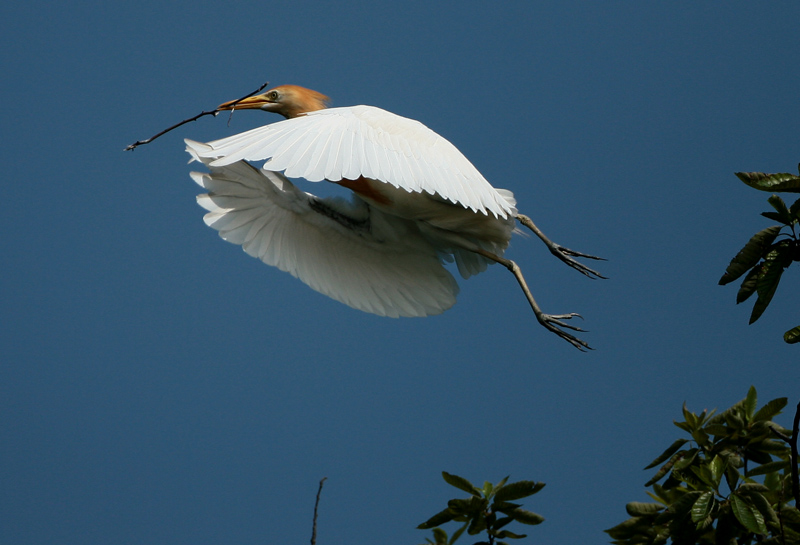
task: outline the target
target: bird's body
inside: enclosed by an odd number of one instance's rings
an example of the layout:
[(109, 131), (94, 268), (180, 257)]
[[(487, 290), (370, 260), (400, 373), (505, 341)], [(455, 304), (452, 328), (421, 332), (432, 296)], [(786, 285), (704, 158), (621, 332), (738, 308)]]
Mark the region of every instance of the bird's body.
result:
[[(422, 124), (375, 107), (361, 106), (326, 109), (327, 96), (298, 86), (280, 86), (262, 95), (222, 105), (220, 109), (257, 108), (282, 114), (288, 119), (207, 144), (187, 141), (187, 152), (210, 168), (210, 173), (193, 173), (193, 179), (210, 192), (198, 197), (198, 202), (209, 211), (204, 220), (227, 240), (244, 246), (245, 251), (300, 278), (312, 288), (355, 308), (384, 316), (423, 316), (442, 312), (454, 304), (459, 287), (441, 262), (455, 260), (463, 278), (482, 272), (490, 262), (500, 262), (513, 271), (514, 263), (502, 258), (520, 216), (512, 192), (494, 188), (452, 144)], [(321, 199), (297, 189), (287, 178), (334, 182), (353, 191), (353, 201)], [(559, 321), (575, 315), (547, 316), (540, 312), (519, 273), (515, 272), (541, 323), (580, 348), (586, 344), (552, 325), (578, 329)], [(260, 169), (253, 168), (247, 161), (266, 161)], [(572, 266), (597, 274), (565, 256)]]

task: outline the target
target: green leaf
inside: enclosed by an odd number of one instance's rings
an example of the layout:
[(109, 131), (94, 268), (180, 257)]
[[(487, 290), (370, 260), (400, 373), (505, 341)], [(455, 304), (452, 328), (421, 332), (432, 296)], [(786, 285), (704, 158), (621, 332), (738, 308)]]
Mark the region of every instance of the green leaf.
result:
[(518, 522), (529, 525), (537, 525), (541, 523), (545, 520), (542, 516), (532, 512), (520, 508), (508, 514), (511, 516)]
[(704, 447), (708, 445), (709, 439), (708, 434), (701, 428), (699, 428), (693, 432), (692, 431), (692, 436), (695, 441), (700, 447)]
[(447, 539), (447, 535), (445, 531), (439, 528), (433, 530), (434, 537), (436, 545), (445, 545), (448, 543)]
[(502, 530), (504, 531), (499, 532), (496, 537), (503, 539), (505, 538), (520, 539), (527, 537), (527, 535), (525, 534), (518, 534), (511, 532), (507, 530)]
[(783, 223), (787, 223), (784, 221), (785, 217), (780, 214), (780, 213), (769, 211), (765, 212), (762, 212), (760, 215), (771, 220)]
[(781, 413), (782, 409), (786, 406), (788, 402), (787, 398), (784, 397), (771, 400), (760, 409), (756, 413), (753, 417), (753, 422), (762, 421), (769, 421)]
[(502, 502), (511, 501), (527, 497), (536, 493), (544, 487), (544, 483), (525, 480), (527, 481), (520, 481), (508, 484), (498, 490), (494, 497), (496, 502)]
[(481, 532), (487, 529), (486, 521), (485, 516), (481, 513), (477, 513), (471, 520), (468, 526), (467, 531), (469, 535), (476, 535)]
[(749, 461), (754, 462), (757, 464), (765, 464), (769, 463), (773, 461), (771, 457), (768, 453), (762, 451), (758, 442), (756, 442), (753, 444), (748, 446), (745, 450), (745, 455)]
[(471, 499), (456, 498), (448, 501), (448, 507), (454, 514), (458, 515), (472, 512), (471, 511)]
[[(766, 262), (764, 262), (759, 272), (757, 279), (757, 285), (758, 297), (753, 307), (749, 321), (749, 324), (752, 324), (759, 319), (768, 306), (776, 290), (780, 277), (779, 273), (776, 280), (776, 272), (777, 267)], [(772, 269), (772, 274), (770, 274), (768, 281), (763, 281), (770, 269)], [(780, 272), (782, 275), (782, 268)]]
[(714, 488), (717, 489), (726, 468), (726, 464), (724, 459), (717, 455), (716, 454), (709, 465), (709, 469), (711, 473), (712, 479), (714, 483)]
[(680, 498), (669, 506), (668, 510), (673, 513), (679, 515), (685, 514), (689, 512), (694, 504), (701, 495), (700, 491), (685, 492)]
[[(785, 443), (781, 440), (764, 440), (759, 446), (761, 451), (773, 453), (779, 456), (788, 456), (789, 449)], [(788, 437), (792, 435), (791, 431), (773, 422), (770, 423), (770, 428)]]
[(783, 200), (778, 196), (773, 194), (768, 200), (770, 204), (776, 211), (778, 217), (777, 221), (785, 224), (786, 225), (790, 225), (794, 223), (794, 219), (788, 208)]
[(704, 429), (707, 433), (717, 437), (725, 437), (731, 434), (731, 430), (726, 426), (722, 424), (718, 423), (708, 424)]
[(763, 313), (771, 301), (776, 291), (782, 275), (786, 267), (791, 263), (790, 248), (786, 240), (787, 245), (780, 243), (772, 246), (770, 251), (767, 255), (757, 279), (756, 290), (757, 288), (758, 298), (754, 306), (750, 319), (750, 324), (754, 323)]
[(790, 506), (785, 506), (780, 510), (781, 515), (781, 519), (787, 522), (794, 524), (800, 524), (800, 511), (796, 507), (794, 508)]
[(739, 179), (749, 186), (759, 190), (771, 192), (775, 191), (782, 192), (800, 192), (800, 177), (787, 173), (779, 173), (769, 174), (761, 172), (737, 172), (736, 175)]
[(507, 476), (494, 486), (495, 491), (496, 491), (506, 485), (507, 482), (510, 476)]
[(672, 456), (654, 475), (646, 484), (645, 482), (645, 487), (649, 487), (658, 481), (671, 470), (677, 460), (679, 460), (685, 453), (685, 451), (679, 451)]
[[(714, 482), (714, 477), (707, 463), (700, 465), (694, 465), (689, 468), (694, 475), (699, 479), (701, 483), (713, 489), (717, 488), (717, 483)], [(685, 479), (688, 481), (690, 479)]]
[(679, 471), (686, 468), (691, 465), (694, 461), (700, 450), (696, 448), (693, 448), (686, 452), (683, 458), (679, 461), (675, 463), (673, 469)]
[(767, 534), (767, 529), (765, 524), (763, 515), (747, 502), (747, 500), (737, 494), (732, 494), (732, 508), (737, 520), (748, 530), (757, 534)]
[(664, 509), (664, 506), (658, 503), (631, 502), (626, 505), (626, 511), (631, 516), (645, 516), (654, 514)]
[(468, 522), (467, 522), (454, 532), (450, 539), (448, 543), (448, 545), (453, 545), (455, 542), (463, 533), (467, 528), (469, 524)]
[(780, 492), (781, 480), (780, 475), (776, 472), (771, 472), (766, 474), (763, 480), (764, 484), (768, 488), (773, 492)]
[(791, 206), (789, 210), (790, 213), (794, 220), (799, 221), (800, 221), (800, 199), (797, 199)]
[(690, 434), (693, 432), (692, 427), (689, 423), (685, 422), (680, 422), (674, 421), (673, 424), (677, 427), (678, 427), (682, 430)]
[(670, 492), (664, 489), (661, 485), (657, 484), (652, 484), (653, 493), (647, 492), (650, 497), (666, 506), (670, 503)]
[(758, 263), (758, 262), (765, 254), (783, 227), (784, 226), (776, 225), (767, 228), (755, 234), (731, 261), (724, 274), (719, 281), (719, 285), (725, 285), (735, 280)]
[(478, 489), (467, 480), (459, 476), (450, 474), (444, 471), (443, 470), (442, 475), (445, 481), (449, 484), (461, 490), (469, 493), (473, 495), (480, 495), (480, 490)]
[(648, 465), (643, 469), (649, 469), (663, 462), (669, 458), (683, 445), (689, 441), (686, 439), (679, 439), (674, 442), (660, 455)]
[(492, 505), (492, 509), (497, 512), (502, 512), (500, 513), (508, 514), (521, 506), (521, 504), (514, 503), (510, 502), (501, 502), (495, 501)]
[(753, 482), (745, 482), (737, 489), (739, 493), (747, 495), (751, 493), (758, 493), (769, 492), (769, 489), (761, 483)]
[(737, 404), (722, 413), (722, 415), (727, 425), (731, 428), (734, 433), (743, 429), (745, 424), (744, 421), (738, 413), (740, 411), (736, 410), (740, 404)]
[(769, 501), (759, 492), (751, 492), (747, 494), (747, 498), (751, 503), (766, 520), (775, 524), (781, 524), (777, 516)]
[(800, 342), (800, 325), (784, 333), (784, 341), (789, 344), (794, 344)]
[(448, 506), (448, 508), (434, 515), (425, 522), (417, 526), (418, 529), (429, 529), (437, 527), (450, 521), (454, 519), (456, 515)]
[(744, 408), (746, 417), (749, 422), (755, 412), (757, 405), (757, 392), (754, 386), (751, 385), (749, 389), (746, 397), (744, 401)]
[(698, 424), (698, 419), (696, 415), (687, 409), (685, 401), (682, 407), (682, 411), (685, 421), (689, 428), (690, 429), (686, 430), (690, 432), (697, 428)]
[(470, 504), (469, 508), (471, 512), (476, 513), (482, 513), (486, 511), (490, 502), (487, 499), (476, 496), (474, 496), (469, 499)]
[(747, 300), (756, 290), (758, 277), (762, 270), (762, 265), (755, 265), (747, 274), (743, 280), (736, 297), (736, 303), (739, 304)]
[(658, 481), (671, 470), (675, 463), (685, 455), (687, 451), (678, 451), (665, 463), (647, 483), (645, 483), (645, 487), (649, 487)]
[[(728, 485), (731, 490), (735, 489), (736, 486), (740, 478), (740, 474), (734, 465), (730, 463), (726, 469), (726, 480)], [(734, 462), (735, 457), (729, 457), (729, 461)]]
[(621, 540), (627, 540), (641, 534), (646, 533), (650, 526), (649, 521), (637, 517), (633, 517), (609, 529), (603, 530), (612, 538), (621, 542), (625, 542)]
[(711, 491), (706, 491), (699, 496), (692, 506), (691, 511), (691, 520), (696, 523), (705, 520), (710, 513), (714, 503), (714, 493)]
[(768, 262), (773, 261), (779, 264), (784, 268), (786, 268), (790, 266), (793, 260), (793, 255), (795, 251), (795, 246), (794, 241), (789, 238), (783, 238), (777, 242), (773, 243), (764, 257), (764, 261)]

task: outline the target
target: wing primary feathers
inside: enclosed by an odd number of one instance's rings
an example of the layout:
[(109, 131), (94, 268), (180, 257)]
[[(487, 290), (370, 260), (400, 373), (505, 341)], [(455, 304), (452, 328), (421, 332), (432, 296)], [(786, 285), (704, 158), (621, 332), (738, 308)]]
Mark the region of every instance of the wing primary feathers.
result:
[(385, 214), (356, 197), (349, 203), (340, 198), (319, 198), (299, 190), (281, 173), (256, 168), (243, 161), (217, 166), (218, 152), (203, 144), (187, 141), (187, 151), (211, 170), (207, 173), (192, 173), (192, 179), (208, 192), (198, 196), (198, 203), (208, 211), (203, 220), (225, 240), (241, 246), (246, 253), (295, 276), (315, 290), (354, 308), (383, 316), (408, 317), (438, 314), (455, 304), (458, 286), (452, 275), (443, 267), (439, 252), (411, 221)]
[(471, 210), (505, 219), (512, 213), (506, 202), (472, 164), (451, 143), (420, 123), (374, 107), (354, 106), (313, 111), (298, 117), (282, 121), (212, 142), (207, 147), (196, 149), (197, 156), (214, 157), (211, 166), (225, 166), (241, 160), (254, 161), (266, 160), (263, 169), (285, 172), (292, 177), (304, 177), (311, 181), (368, 178), (377, 180), (408, 191), (435, 194)]

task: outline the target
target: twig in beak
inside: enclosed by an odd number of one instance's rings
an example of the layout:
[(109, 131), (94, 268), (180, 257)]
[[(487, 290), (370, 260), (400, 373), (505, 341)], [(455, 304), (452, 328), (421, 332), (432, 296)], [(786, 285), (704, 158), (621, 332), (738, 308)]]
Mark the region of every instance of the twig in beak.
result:
[[(217, 108), (209, 111), (204, 111), (194, 117), (186, 119), (162, 131), (147, 139), (137, 141), (134, 143), (127, 146), (123, 151), (131, 151), (140, 145), (147, 144), (170, 131), (185, 124), (196, 120), (203, 116), (210, 115), (216, 116), (221, 110)], [(264, 89), (270, 82), (266, 82), (254, 91), (236, 100), (230, 104), (231, 108), (231, 116), (232, 116), (235, 105), (241, 101), (254, 95), (255, 95)], [(230, 122), (230, 117), (228, 122)]]

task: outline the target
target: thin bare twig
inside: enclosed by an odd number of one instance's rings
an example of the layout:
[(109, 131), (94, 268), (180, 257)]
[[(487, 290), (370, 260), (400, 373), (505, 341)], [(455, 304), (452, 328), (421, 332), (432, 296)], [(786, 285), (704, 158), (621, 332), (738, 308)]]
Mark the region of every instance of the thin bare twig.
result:
[(793, 493), (796, 508), (800, 509), (800, 478), (798, 475), (798, 435), (800, 431), (800, 403), (799, 401), (795, 414), (793, 424), (792, 435), (790, 444), (791, 450), (791, 472)]
[(324, 482), (328, 478), (324, 476), (320, 481), (315, 503), (313, 519), (312, 535), (311, 540), (311, 545), (316, 545), (317, 521), (318, 512), (318, 508), (320, 497)]
[[(208, 115), (216, 116), (221, 110), (217, 108), (209, 111), (204, 111), (194, 117), (186, 119), (166, 129), (147, 139), (137, 141), (134, 143), (127, 146), (123, 151), (131, 151), (141, 145), (147, 144), (178, 127), (190, 122), (195, 121), (201, 117)], [(231, 104), (231, 111), (237, 103), (258, 93), (266, 87), (270, 82), (266, 82), (254, 91), (238, 99)]]

